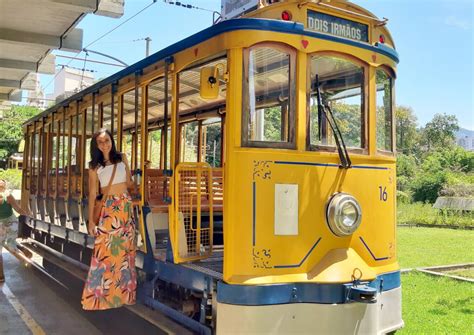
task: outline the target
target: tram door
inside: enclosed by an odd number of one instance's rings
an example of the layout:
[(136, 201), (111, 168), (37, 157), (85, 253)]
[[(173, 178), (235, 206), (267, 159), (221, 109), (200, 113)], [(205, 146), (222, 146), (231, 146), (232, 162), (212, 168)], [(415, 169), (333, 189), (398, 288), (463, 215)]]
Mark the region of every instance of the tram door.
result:
[[(178, 74), (178, 102), (177, 131), (174, 182), (174, 222), (177, 242), (175, 254), (178, 262), (198, 260), (209, 257), (213, 252), (214, 243), (222, 244), (223, 198), (223, 176), (222, 172), (223, 152), (223, 123), (225, 115), (227, 87), (224, 74), (227, 70), (227, 59), (222, 57), (209, 62), (195, 66), (191, 66)], [(204, 94), (202, 88), (203, 73), (216, 90), (212, 94)]]

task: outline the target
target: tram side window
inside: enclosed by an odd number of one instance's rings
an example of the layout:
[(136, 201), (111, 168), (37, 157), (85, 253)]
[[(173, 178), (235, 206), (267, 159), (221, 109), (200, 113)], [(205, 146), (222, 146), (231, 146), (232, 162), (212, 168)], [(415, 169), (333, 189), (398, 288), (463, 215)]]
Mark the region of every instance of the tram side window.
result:
[(392, 96), (392, 79), (384, 69), (376, 69), (376, 125), (377, 143), (377, 149), (385, 151), (393, 151), (393, 146), (392, 131), (393, 127)]
[(112, 105), (110, 100), (103, 104), (103, 125), (102, 127), (107, 129), (112, 133), (114, 140), (117, 146), (117, 141), (118, 119), (118, 102), (116, 97), (114, 97), (113, 112), (112, 114)]
[[(148, 155), (147, 159), (150, 168), (163, 168), (164, 161), (164, 157), (161, 157), (162, 153), (164, 150), (162, 140), (164, 140), (163, 128), (165, 108), (165, 101), (167, 101), (168, 107), (168, 115), (171, 115), (172, 91), (172, 83), (170, 79), (168, 82), (168, 96), (165, 100), (165, 82), (164, 78), (158, 78), (150, 83), (147, 87), (147, 118), (149, 126), (148, 135), (148, 144), (147, 149)], [(170, 127), (167, 136), (167, 142), (168, 146), (167, 151), (167, 160), (168, 169), (170, 166), (170, 144), (171, 140)], [(170, 121), (168, 119), (168, 125), (170, 125)]]
[(194, 121), (186, 123), (181, 126), (181, 142), (180, 146), (181, 150), (181, 154), (180, 161), (183, 162), (198, 162), (198, 148), (199, 126), (198, 121)]
[[(225, 110), (227, 87), (226, 82), (223, 77), (223, 72), (227, 72), (227, 60), (224, 56), (197, 66), (192, 66), (179, 74), (179, 114), (180, 128), (179, 161), (184, 162), (207, 162), (213, 167), (219, 166), (215, 162), (221, 162), (220, 137), (220, 128), (221, 118), (219, 112)], [(200, 96), (200, 75), (202, 67), (214, 67), (218, 69), (219, 91), (218, 96), (214, 99), (205, 99)], [(214, 160), (209, 159), (209, 150), (212, 150), (208, 142), (207, 138), (212, 139), (216, 149), (215, 155), (219, 157)], [(213, 135), (212, 128), (219, 128), (219, 137)]]
[(148, 136), (148, 155), (147, 160), (149, 163), (149, 167), (152, 168), (159, 169), (161, 166), (161, 150), (162, 128), (149, 131)]
[[(85, 133), (86, 138), (85, 153), (84, 168), (87, 169), (89, 168), (89, 163), (91, 159), (90, 153), (91, 141), (92, 136), (94, 131), (95, 131), (92, 119), (92, 108), (91, 106), (87, 108), (86, 113), (86, 135)], [(86, 187), (85, 184), (84, 187)]]
[(243, 112), (243, 121), (242, 142), (244, 146), (254, 146), (295, 148), (295, 120), (296, 116), (295, 109), (295, 50), (279, 45), (264, 44), (260, 46), (255, 46), (245, 51), (244, 58)]
[(222, 128), (221, 118), (216, 117), (203, 121), (202, 126), (202, 151), (201, 149), (202, 156), (201, 161), (206, 162), (213, 167), (221, 167)]
[[(141, 141), (140, 130), (139, 126), (141, 117), (141, 87), (138, 90), (138, 99), (136, 99), (135, 89), (130, 90), (123, 95), (123, 123), (124, 135), (122, 139), (122, 150), (127, 156), (131, 169), (134, 170), (140, 168)], [(135, 105), (137, 102), (137, 109), (135, 109)], [(136, 124), (138, 128), (134, 128)]]
[(34, 128), (33, 143), (32, 171), (33, 183), (31, 184), (35, 185), (32, 187), (34, 192), (38, 192), (38, 185), (37, 185), (39, 169), (40, 153), (39, 154), (40, 146), (40, 137), (38, 129)]
[(309, 135), (310, 149), (314, 149), (316, 146), (331, 147), (335, 146), (335, 141), (333, 132), (324, 114), (318, 112), (317, 90), (316, 83), (316, 76), (318, 76), (319, 86), (319, 91), (321, 96), (322, 104), (329, 107), (332, 112), (334, 119), (342, 134), (345, 144), (349, 148), (365, 148), (366, 144), (365, 137), (364, 114), (364, 67), (347, 59), (339, 57), (324, 55), (316, 55), (311, 57), (311, 72), (310, 83), (311, 81)]

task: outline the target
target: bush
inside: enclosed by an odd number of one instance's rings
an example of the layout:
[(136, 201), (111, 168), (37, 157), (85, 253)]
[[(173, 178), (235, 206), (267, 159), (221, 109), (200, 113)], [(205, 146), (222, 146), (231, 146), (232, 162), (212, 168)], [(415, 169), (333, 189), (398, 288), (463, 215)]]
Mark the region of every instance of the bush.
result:
[(414, 156), (412, 156), (401, 154), (397, 154), (397, 189), (405, 192), (410, 189), (411, 184), (414, 177), (416, 173), (417, 167), (416, 161)]
[(436, 200), (441, 190), (445, 185), (447, 181), (447, 173), (443, 171), (435, 173), (422, 173), (417, 176), (414, 181), (412, 188), (413, 200), (417, 202), (425, 202), (434, 203)]
[(21, 189), (22, 174), (21, 170), (12, 169), (8, 169), (6, 170), (0, 169), (0, 179), (3, 179), (7, 181), (7, 188), (10, 189)]
[(411, 202), (411, 198), (409, 194), (408, 193), (397, 190), (397, 203), (402, 204), (409, 204)]

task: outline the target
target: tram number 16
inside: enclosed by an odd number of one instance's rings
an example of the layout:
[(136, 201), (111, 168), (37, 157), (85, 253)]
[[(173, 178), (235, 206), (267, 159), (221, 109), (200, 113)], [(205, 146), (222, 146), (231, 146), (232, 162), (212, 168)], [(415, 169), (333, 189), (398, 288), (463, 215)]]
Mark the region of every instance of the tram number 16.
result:
[(388, 195), (386, 189), (386, 187), (380, 186), (379, 185), (380, 201), (385, 201), (383, 202), (387, 201)]

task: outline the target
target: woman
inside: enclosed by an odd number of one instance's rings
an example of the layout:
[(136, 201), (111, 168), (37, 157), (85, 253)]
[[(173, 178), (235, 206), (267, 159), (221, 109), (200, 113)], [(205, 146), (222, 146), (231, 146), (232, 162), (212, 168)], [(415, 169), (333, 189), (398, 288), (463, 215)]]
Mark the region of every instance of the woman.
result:
[(0, 283), (5, 281), (3, 266), (2, 250), (4, 245), (17, 250), (15, 240), (18, 236), (18, 222), (16, 217), (13, 212), (13, 209), (20, 214), (25, 215), (29, 215), (28, 211), (23, 210), (18, 204), (15, 198), (10, 194), (6, 195), (7, 184), (6, 180), (0, 178)]
[[(110, 132), (105, 129), (101, 129), (93, 135), (91, 140), (89, 170), (89, 212), (88, 231), (90, 235), (95, 236), (95, 243), (89, 271), (83, 292), (82, 299), (83, 310), (103, 310), (132, 304), (136, 301), (135, 238), (135, 226), (132, 213), (132, 204), (131, 199), (127, 191), (127, 187), (132, 185), (130, 169), (125, 155), (117, 152), (113, 138)], [(100, 184), (102, 197), (102, 209), (98, 222), (94, 222), (93, 205), (98, 193), (97, 180)]]

